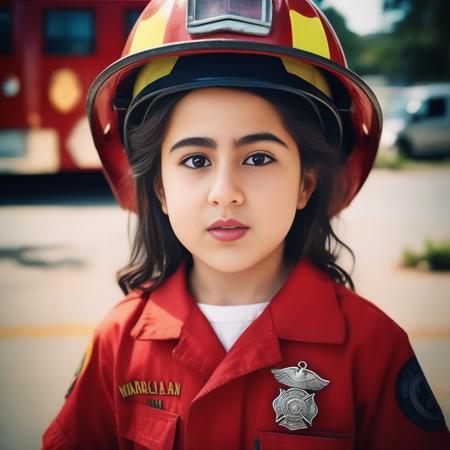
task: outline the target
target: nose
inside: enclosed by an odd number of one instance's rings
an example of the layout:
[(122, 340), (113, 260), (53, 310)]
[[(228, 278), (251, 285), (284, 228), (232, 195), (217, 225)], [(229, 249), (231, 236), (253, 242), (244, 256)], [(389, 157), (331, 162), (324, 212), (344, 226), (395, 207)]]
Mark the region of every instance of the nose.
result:
[(211, 186), (208, 197), (208, 202), (212, 204), (219, 204), (223, 206), (226, 206), (230, 204), (239, 205), (243, 203), (244, 199), (243, 193), (239, 186), (238, 177), (231, 163), (227, 164), (224, 163), (217, 166), (216, 170), (212, 171), (211, 178), (212, 176)]

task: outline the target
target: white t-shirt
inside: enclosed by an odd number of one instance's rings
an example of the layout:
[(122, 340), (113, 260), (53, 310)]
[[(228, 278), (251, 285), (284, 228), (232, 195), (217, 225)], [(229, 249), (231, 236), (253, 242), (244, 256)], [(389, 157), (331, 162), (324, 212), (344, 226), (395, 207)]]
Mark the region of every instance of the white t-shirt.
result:
[(250, 324), (259, 316), (270, 301), (260, 303), (239, 305), (214, 305), (198, 303), (199, 308), (208, 320), (225, 349), (227, 353), (234, 343)]

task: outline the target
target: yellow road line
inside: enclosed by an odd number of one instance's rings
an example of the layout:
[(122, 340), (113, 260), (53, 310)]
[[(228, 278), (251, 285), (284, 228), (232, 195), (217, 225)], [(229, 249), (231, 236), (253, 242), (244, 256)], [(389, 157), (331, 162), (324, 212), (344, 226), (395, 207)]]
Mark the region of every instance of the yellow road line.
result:
[[(76, 324), (57, 325), (53, 324), (43, 325), (16, 325), (0, 326), (0, 339), (21, 338), (57, 337), (74, 336), (84, 336), (93, 334), (95, 326), (91, 324), (75, 323)], [(419, 340), (426, 339), (443, 340), (450, 339), (450, 328), (445, 328), (421, 328), (410, 330), (408, 334), (410, 338)]]
[(69, 324), (65, 325), (22, 325), (0, 326), (0, 339), (23, 338), (59, 337), (74, 336), (83, 336), (90, 335), (93, 333), (95, 326), (88, 324)]
[(409, 337), (413, 339), (430, 339), (441, 340), (450, 339), (450, 328), (444, 327), (439, 328), (422, 328), (410, 330), (408, 333)]

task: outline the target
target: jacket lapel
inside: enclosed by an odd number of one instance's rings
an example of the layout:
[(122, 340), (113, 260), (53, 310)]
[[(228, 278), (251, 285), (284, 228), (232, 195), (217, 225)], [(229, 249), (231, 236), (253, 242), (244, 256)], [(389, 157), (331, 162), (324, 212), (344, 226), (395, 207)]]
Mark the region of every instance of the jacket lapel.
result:
[(203, 377), (208, 378), (223, 359), (226, 353), (209, 322), (201, 312), (189, 291), (185, 263), (183, 262), (176, 271), (159, 286), (151, 295), (139, 319), (131, 332), (131, 336), (138, 340), (155, 340), (178, 339), (178, 343), (173, 350), (172, 355), (175, 359), (199, 372)]
[(263, 312), (242, 334), (227, 354), (208, 321), (201, 312), (189, 291), (185, 263), (156, 290), (152, 294), (141, 316), (131, 334), (138, 340), (157, 339), (179, 339), (178, 343), (172, 353), (174, 358), (198, 371), (208, 380), (195, 399), (200, 397), (228, 382), (264, 367), (274, 367), (282, 361), (280, 346), (280, 339), (304, 342), (314, 342), (324, 344), (342, 344), (345, 339), (345, 323), (336, 296), (333, 281), (307, 260), (301, 260), (293, 269), (287, 281)]
[(345, 340), (345, 324), (344, 317), (336, 296), (334, 281), (307, 260), (301, 260), (294, 268), (284, 286), (271, 301), (270, 306), (276, 331), (279, 338), (294, 341), (325, 344), (342, 344)]
[(293, 341), (326, 344), (342, 344), (345, 339), (345, 322), (337, 301), (333, 281), (309, 262), (303, 259), (293, 269), (287, 281), (260, 316), (245, 330), (208, 380), (206, 384), (196, 399), (232, 380), (262, 368), (272, 368), (280, 364), (282, 360), (280, 345), (280, 339)]
[(189, 316), (184, 325), (178, 344), (174, 349), (172, 353), (173, 357), (180, 362), (189, 366), (202, 374), (208, 380), (216, 368), (226, 356), (225, 350), (212, 327), (197, 305), (194, 305)]
[(264, 311), (243, 333), (223, 359), (212, 374), (205, 385), (196, 397), (196, 400), (204, 395), (237, 378), (265, 367), (273, 367), (282, 361), (282, 357), (278, 337), (275, 330), (271, 314)]

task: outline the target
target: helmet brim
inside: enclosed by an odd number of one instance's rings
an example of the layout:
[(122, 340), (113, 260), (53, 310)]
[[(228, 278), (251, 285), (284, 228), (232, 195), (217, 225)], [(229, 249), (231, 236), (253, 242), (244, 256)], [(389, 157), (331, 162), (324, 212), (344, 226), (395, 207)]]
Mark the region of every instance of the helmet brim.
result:
[[(196, 54), (229, 53), (252, 54), (293, 58), (321, 69), (335, 89), (333, 101), (345, 127), (353, 129), (354, 134), (351, 154), (347, 157), (344, 169), (336, 186), (338, 191), (331, 213), (335, 214), (347, 206), (359, 190), (371, 169), (377, 152), (382, 125), (382, 115), (381, 108), (373, 91), (360, 77), (350, 70), (326, 58), (301, 50), (264, 43), (229, 40), (224, 39), (191, 41), (165, 45), (123, 57), (105, 69), (95, 80), (89, 90), (87, 102), (88, 116), (94, 138), (106, 175), (121, 206), (127, 209), (135, 210), (135, 201), (130, 171), (124, 148), (117, 144), (120, 140), (121, 130), (118, 131), (121, 97), (125, 105), (131, 101), (131, 92), (120, 92), (121, 82), (135, 70), (154, 59), (170, 56), (179, 56)], [(111, 99), (117, 99), (114, 105)]]

